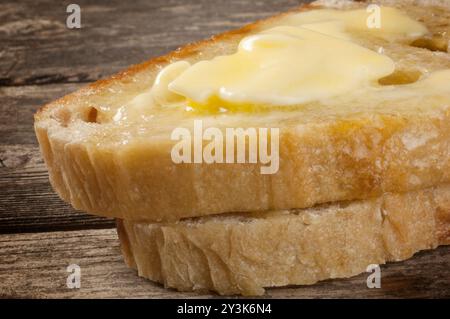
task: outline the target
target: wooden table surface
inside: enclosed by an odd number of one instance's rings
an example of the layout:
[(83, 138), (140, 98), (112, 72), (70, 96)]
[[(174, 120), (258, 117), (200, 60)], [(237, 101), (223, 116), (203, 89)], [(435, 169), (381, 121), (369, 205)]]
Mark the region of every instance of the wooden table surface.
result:
[[(264, 0), (251, 1), (237, 0), (160, 0), (128, 2), (120, 0), (107, 1), (75, 1), (81, 8), (81, 29), (66, 29), (66, 7), (70, 1), (2, 0), (0, 4), (0, 297), (86, 298), (97, 297), (162, 297), (183, 298), (200, 296), (193, 293), (179, 293), (138, 277), (135, 271), (126, 268), (121, 255), (113, 220), (92, 216), (76, 211), (59, 199), (50, 186), (46, 169), (40, 154), (33, 129), (33, 114), (41, 105), (103, 77), (110, 75), (128, 66), (165, 53), (187, 42), (193, 41), (296, 6), (303, 1), (287, 0), (276, 1)], [(280, 298), (351, 297), (373, 298), (382, 297), (450, 297), (450, 247), (442, 247), (434, 251), (418, 253), (415, 257), (407, 261), (382, 266), (382, 289), (368, 289), (366, 283), (367, 273), (345, 280), (331, 280), (312, 286), (268, 289), (266, 297)], [(67, 265), (77, 263), (82, 271), (80, 290), (66, 288)]]

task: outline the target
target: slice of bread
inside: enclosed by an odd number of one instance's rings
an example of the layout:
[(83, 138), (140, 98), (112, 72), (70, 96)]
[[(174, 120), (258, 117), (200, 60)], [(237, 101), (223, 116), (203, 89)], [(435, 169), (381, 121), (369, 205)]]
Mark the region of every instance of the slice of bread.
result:
[(446, 185), (429, 189), (402, 194), (387, 194), (375, 199), (345, 203), (339, 203), (299, 210), (267, 212), (241, 215), (221, 215), (184, 220), (174, 223), (142, 223), (118, 220), (118, 232), (126, 262), (129, 266), (137, 269), (139, 275), (181, 291), (208, 290), (223, 294), (262, 295), (265, 287), (312, 284), (323, 279), (350, 277), (365, 271), (369, 264), (382, 264), (388, 261), (398, 261), (406, 259), (421, 250), (434, 248), (442, 244), (450, 244), (450, 186)]
[[(105, 80), (100, 81), (45, 106), (35, 116), (36, 134), (49, 171), (51, 183), (60, 196), (76, 208), (90, 213), (132, 220), (173, 221), (181, 218), (221, 213), (303, 208), (326, 202), (362, 199), (379, 196), (385, 192), (405, 192), (450, 182), (450, 91), (439, 94), (415, 90), (415, 94), (399, 97), (394, 94), (406, 82), (412, 82), (434, 71), (450, 69), (450, 57), (448, 53), (450, 2), (433, 0), (417, 1), (385, 1), (376, 2), (398, 7), (411, 17), (424, 23), (430, 32), (425, 38), (391, 42), (365, 34), (353, 34), (356, 42), (372, 50), (381, 50), (395, 62), (396, 72), (383, 82), (393, 94), (350, 94), (336, 98), (328, 103), (314, 102), (284, 111), (213, 114), (193, 114), (180, 109), (162, 107), (154, 111), (152, 120), (117, 124), (112, 118), (119, 108), (141, 93), (149, 91), (159, 70), (170, 63), (179, 60), (194, 62), (234, 52), (238, 43), (243, 37), (278, 24), (285, 18), (301, 11), (330, 7), (343, 9), (365, 8), (366, 2), (336, 1), (321, 1), (214, 37), (208, 40), (188, 45), (165, 56), (152, 59)], [(208, 126), (223, 129), (229, 127), (276, 127), (280, 129), (280, 164), (277, 174), (262, 175), (258, 164), (175, 164), (169, 156), (174, 143), (170, 138), (172, 130), (177, 127), (191, 127), (194, 119), (201, 119)]]

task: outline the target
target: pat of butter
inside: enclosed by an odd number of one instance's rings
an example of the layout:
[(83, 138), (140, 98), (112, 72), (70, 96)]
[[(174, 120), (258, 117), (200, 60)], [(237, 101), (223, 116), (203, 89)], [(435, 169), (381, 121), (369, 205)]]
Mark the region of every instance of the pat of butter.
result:
[(284, 25), (301, 26), (305, 24), (332, 21), (339, 21), (344, 24), (345, 30), (361, 32), (382, 38), (389, 41), (393, 41), (397, 39), (406, 38), (410, 39), (422, 36), (428, 32), (427, 28), (421, 23), (411, 18), (401, 11), (395, 8), (373, 5), (365, 9), (352, 10), (348, 11), (324, 9), (307, 11), (297, 14), (289, 15), (280, 22)]
[(389, 57), (370, 50), (352, 42), (352, 36), (361, 32), (368, 35), (391, 41), (399, 39), (418, 37), (428, 32), (425, 26), (395, 8), (373, 6), (373, 11), (363, 9), (346, 11), (322, 9), (293, 14), (281, 19), (277, 26), (242, 39), (235, 54), (217, 57), (211, 60), (203, 61), (191, 65), (184, 61), (176, 62), (161, 70), (150, 92), (138, 96), (118, 112), (117, 119), (136, 118), (152, 106), (177, 106), (181, 104), (191, 106), (197, 109), (216, 111), (224, 108), (230, 110), (248, 110), (301, 104), (372, 88), (378, 87), (377, 80), (394, 72), (394, 63)]
[(167, 66), (160, 72), (156, 78), (152, 88), (150, 92), (155, 103), (159, 105), (165, 105), (178, 103), (184, 101), (183, 97), (168, 90), (168, 85), (192, 65), (185, 61), (178, 61)]
[(242, 104), (265, 105), (296, 105), (345, 93), (372, 83), (394, 71), (394, 63), (390, 58), (360, 46), (346, 39), (346, 35), (340, 31), (340, 24), (335, 22), (330, 35), (312, 30), (325, 30), (331, 28), (330, 22), (324, 26), (310, 25), (305, 27), (279, 26), (245, 38), (240, 42), (237, 53), (226, 56), (220, 56), (208, 61), (197, 62), (169, 84), (169, 90), (187, 98), (195, 107), (208, 109), (221, 106), (232, 109), (234, 104), (241, 109)]
[(179, 95), (169, 90), (168, 85), (192, 65), (185, 61), (179, 61), (170, 64), (159, 72), (150, 91), (136, 96), (126, 105), (119, 108), (113, 118), (114, 121), (124, 121), (128, 120), (133, 121), (147, 116), (152, 113), (152, 108), (149, 106), (178, 106), (186, 101), (185, 97)]

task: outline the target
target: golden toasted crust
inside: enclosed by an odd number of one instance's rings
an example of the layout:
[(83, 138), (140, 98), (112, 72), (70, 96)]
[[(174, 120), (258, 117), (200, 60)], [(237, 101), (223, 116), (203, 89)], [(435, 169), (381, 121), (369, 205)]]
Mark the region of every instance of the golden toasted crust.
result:
[(402, 194), (386, 194), (376, 199), (311, 208), (302, 210), (255, 213), (250, 216), (238, 215), (196, 218), (175, 223), (138, 223), (118, 220), (118, 232), (126, 262), (131, 267), (136, 268), (140, 276), (162, 283), (166, 286), (183, 291), (214, 291), (220, 294), (262, 295), (265, 287), (271, 287), (291, 285), (308, 285), (324, 279), (350, 277), (365, 271), (368, 265), (403, 260), (424, 249), (431, 249), (444, 244), (450, 244), (450, 186), (441, 186), (431, 189)]
[[(450, 181), (450, 103), (440, 105), (433, 110), (429, 106), (430, 100), (424, 97), (408, 110), (408, 105), (388, 105), (371, 105), (376, 97), (359, 101), (357, 109), (347, 113), (333, 110), (315, 114), (306, 111), (298, 123), (286, 117), (280, 119), (280, 171), (272, 176), (261, 175), (259, 165), (236, 164), (230, 165), (176, 165), (170, 159), (170, 131), (162, 137), (155, 132), (149, 132), (145, 141), (125, 140), (115, 144), (108, 141), (110, 137), (128, 133), (128, 127), (120, 131), (111, 123), (95, 123), (91, 118), (93, 111), (111, 103), (119, 104), (127, 98), (149, 89), (159, 68), (177, 59), (198, 60), (199, 56), (213, 56), (235, 48), (235, 44), (245, 35), (288, 14), (285, 13), (182, 48), (163, 57), (156, 58), (92, 85), (45, 106), (35, 117), (35, 130), (49, 173), (51, 183), (60, 196), (76, 208), (90, 213), (133, 220), (162, 221), (177, 220), (181, 218), (229, 212), (302, 208), (325, 202), (361, 199), (378, 196), (385, 192), (402, 192), (420, 189)], [(450, 67), (450, 59), (447, 53), (436, 53), (406, 45), (398, 52), (390, 48), (398, 66), (419, 66), (433, 70)], [(446, 19), (450, 12), (447, 7), (424, 9), (405, 6), (411, 1), (395, 1), (418, 19), (424, 18), (432, 31), (443, 31), (446, 27), (438, 21)], [(233, 116), (213, 122), (220, 127), (273, 127), (274, 122), (265, 115), (257, 114), (252, 117), (245, 117), (245, 123), (234, 121)], [(326, 5), (346, 6), (346, 1), (322, 1)], [(182, 122), (184, 115), (176, 114), (175, 126)], [(317, 6), (309, 5), (294, 10), (308, 10)], [(149, 124), (144, 130), (150, 131), (153, 124)], [(343, 103), (346, 108), (352, 103)]]

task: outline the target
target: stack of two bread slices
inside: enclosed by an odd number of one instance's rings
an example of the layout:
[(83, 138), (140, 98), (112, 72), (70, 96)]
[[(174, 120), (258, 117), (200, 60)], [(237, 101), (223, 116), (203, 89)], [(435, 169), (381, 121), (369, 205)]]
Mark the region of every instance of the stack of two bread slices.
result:
[[(422, 250), (450, 243), (450, 90), (436, 95), (433, 90), (413, 95), (395, 95), (398, 86), (431, 72), (450, 68), (450, 59), (445, 46), (438, 46), (432, 35), (441, 34), (439, 41), (448, 43), (450, 10), (445, 1), (436, 1), (425, 10), (429, 2), (424, 0), (412, 7), (408, 1), (380, 1), (398, 7), (412, 17), (423, 22), (431, 35), (412, 43), (383, 43), (384, 52), (394, 60), (397, 71), (387, 80), (392, 94), (340, 98), (333, 107), (317, 105), (294, 112), (278, 112), (184, 115), (172, 110), (156, 116), (154, 121), (141, 123), (131, 122), (118, 125), (111, 119), (121, 105), (150, 88), (161, 67), (178, 60), (193, 62), (235, 52), (238, 42), (245, 36), (276, 24), (279, 19), (297, 11), (274, 17), (184, 48), (170, 54), (131, 68), (117, 76), (96, 83), (44, 107), (36, 116), (35, 129), (49, 171), (52, 184), (62, 198), (78, 209), (99, 215), (116, 217), (118, 232), (126, 262), (142, 276), (180, 290), (209, 290), (224, 294), (258, 295), (264, 293), (264, 287), (311, 284), (324, 279), (349, 277), (365, 271), (368, 265), (403, 260)], [(189, 126), (195, 118), (216, 127), (280, 127), (279, 170), (276, 174), (261, 175), (259, 164), (175, 164), (169, 155), (173, 144), (169, 132), (176, 126)], [(344, 1), (323, 1), (299, 9), (313, 10), (328, 6), (344, 10), (363, 7), (367, 4)], [(370, 37), (361, 42), (372, 50), (380, 44)]]

